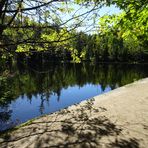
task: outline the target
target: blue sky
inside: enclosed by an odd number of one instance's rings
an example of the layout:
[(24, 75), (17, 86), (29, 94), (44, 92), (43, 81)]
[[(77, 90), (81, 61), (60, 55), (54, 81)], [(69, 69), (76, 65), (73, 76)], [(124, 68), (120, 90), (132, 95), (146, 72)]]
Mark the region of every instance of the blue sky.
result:
[[(78, 20), (74, 19), (73, 19), (67, 23), (66, 24), (65, 26), (71, 26), (73, 27), (77, 20), (77, 22), (79, 22), (84, 19), (84, 20), (81, 24), (82, 26), (77, 27), (78, 32), (79, 31), (83, 30), (81, 31), (86, 31), (86, 32), (90, 30), (90, 33), (94, 28), (94, 26), (98, 26), (99, 22), (99, 18), (103, 16), (103, 15), (110, 14), (110, 15), (113, 14), (117, 14), (121, 12), (121, 10), (115, 6), (113, 5), (109, 7), (105, 7), (105, 6), (100, 9), (95, 10), (90, 13), (88, 13), (82, 17), (78, 17)], [(82, 14), (92, 9), (94, 7), (92, 6), (87, 8), (83, 6), (84, 7), (74, 4), (67, 4), (69, 5), (62, 6), (64, 7), (71, 8), (75, 9), (71, 12), (66, 12), (60, 15), (60, 18), (61, 16), (63, 22), (67, 22), (65, 21), (71, 19), (69, 18), (77, 17), (77, 16)], [(96, 14), (95, 13), (98, 15), (95, 19), (95, 22), (94, 19), (92, 19), (92, 16)], [(85, 20), (84, 18), (85, 16)]]
[[(48, 20), (49, 23), (57, 25), (62, 24), (61, 27), (65, 27), (70, 29), (68, 30), (74, 29), (72, 28), (77, 28), (78, 31), (91, 32), (96, 29), (99, 24), (99, 17), (100, 17), (107, 14), (116, 14), (121, 12), (121, 10), (113, 5), (109, 7), (105, 7), (105, 6), (100, 9), (100, 8), (90, 12), (91, 13), (87, 13), (86, 12), (90, 11), (94, 6), (92, 3), (92, 5), (88, 7), (80, 5), (75, 4), (71, 2), (66, 2), (68, 3), (63, 2), (61, 3), (57, 2), (59, 3), (51, 3), (48, 7), (42, 8), (43, 12), (48, 11), (49, 15)], [(31, 18), (36, 20), (40, 18), (38, 17), (36, 17), (36, 15), (32, 15)], [(78, 15), (80, 15), (84, 13), (86, 13), (85, 15), (78, 17)], [(62, 7), (64, 11), (62, 13), (61, 11)], [(69, 11), (67, 10), (73, 9), (73, 11)], [(44, 20), (44, 16), (40, 17)], [(96, 15), (97, 13), (97, 17), (95, 17)], [(93, 18), (91, 17), (94, 16)], [(69, 20), (68, 22), (66, 21)], [(66, 9), (67, 11), (65, 11)], [(57, 23), (56, 21), (57, 19)], [(76, 25), (77, 23), (77, 27)], [(60, 20), (62, 21), (59, 21)]]

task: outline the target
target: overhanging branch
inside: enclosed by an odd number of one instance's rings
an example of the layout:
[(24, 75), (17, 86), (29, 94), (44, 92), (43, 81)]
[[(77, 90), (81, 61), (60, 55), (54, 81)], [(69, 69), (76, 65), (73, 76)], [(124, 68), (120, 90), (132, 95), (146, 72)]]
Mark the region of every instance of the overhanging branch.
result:
[[(20, 12), (28, 11), (37, 9), (48, 5), (54, 2), (58, 2), (60, 0), (53, 0), (51, 1), (46, 3), (36, 6), (28, 8), (21, 8), (19, 11)], [(18, 11), (17, 8), (16, 10), (3, 10), (2, 13), (14, 13)]]

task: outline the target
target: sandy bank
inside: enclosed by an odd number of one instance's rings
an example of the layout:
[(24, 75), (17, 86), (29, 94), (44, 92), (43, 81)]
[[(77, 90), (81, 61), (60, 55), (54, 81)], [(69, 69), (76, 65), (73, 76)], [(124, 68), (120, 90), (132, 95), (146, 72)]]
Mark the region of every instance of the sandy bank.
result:
[(53, 147), (82, 147), (87, 148), (91, 147), (104, 148), (108, 147), (127, 148), (148, 148), (148, 78), (141, 80), (136, 82), (117, 89), (103, 95), (97, 96), (92, 99), (83, 102), (77, 105), (74, 105), (68, 108), (55, 113), (35, 120), (31, 123), (12, 132), (8, 133), (4, 135), (0, 139), (0, 148), (7, 148), (11, 147), (16, 148), (24, 148)]

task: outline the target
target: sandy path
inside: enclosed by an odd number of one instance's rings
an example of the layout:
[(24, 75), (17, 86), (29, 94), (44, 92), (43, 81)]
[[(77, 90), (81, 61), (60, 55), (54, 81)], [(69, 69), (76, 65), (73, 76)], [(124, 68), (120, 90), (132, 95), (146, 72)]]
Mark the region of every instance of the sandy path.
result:
[(91, 147), (102, 148), (114, 147), (121, 148), (148, 148), (148, 78), (141, 80), (136, 82), (117, 89), (110, 92), (93, 98), (88, 101), (85, 101), (77, 105), (74, 105), (66, 109), (60, 111), (51, 115), (48, 115), (35, 120), (30, 124), (8, 133), (4, 135), (0, 139), (0, 148), (7, 148), (11, 147), (16, 148), (31, 148), (54, 147), (82, 147), (87, 148)]

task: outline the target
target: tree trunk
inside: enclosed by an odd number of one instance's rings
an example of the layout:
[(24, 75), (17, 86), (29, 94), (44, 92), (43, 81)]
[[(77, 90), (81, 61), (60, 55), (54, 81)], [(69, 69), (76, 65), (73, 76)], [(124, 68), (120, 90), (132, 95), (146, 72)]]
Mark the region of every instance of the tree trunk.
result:
[(7, 0), (1, 0), (0, 3), (0, 38), (1, 38), (4, 28), (5, 28), (2, 23), (3, 13), (5, 13), (1, 11), (3, 11), (3, 8)]

